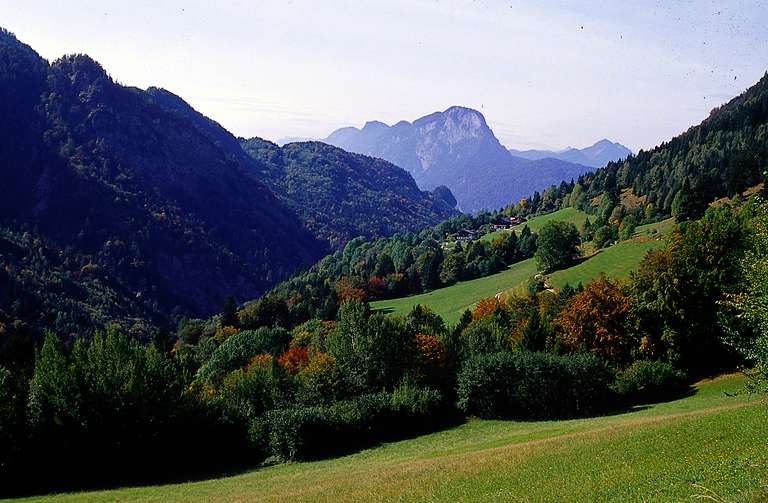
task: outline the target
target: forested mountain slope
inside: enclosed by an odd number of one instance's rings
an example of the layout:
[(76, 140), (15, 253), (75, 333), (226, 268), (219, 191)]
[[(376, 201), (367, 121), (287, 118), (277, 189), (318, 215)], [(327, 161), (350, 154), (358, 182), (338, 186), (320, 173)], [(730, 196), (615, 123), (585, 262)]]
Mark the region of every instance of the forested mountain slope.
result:
[(269, 185), (276, 195), (299, 215), (313, 233), (338, 248), (354, 237), (379, 237), (392, 235), (397, 232), (414, 231), (440, 222), (459, 213), (454, 209), (455, 203), (450, 193), (436, 194), (420, 191), (410, 174), (406, 171), (386, 161), (348, 152), (336, 147), (318, 142), (291, 143), (281, 148), (270, 142), (257, 138), (242, 141), (243, 149), (257, 161), (254, 166), (258, 171), (259, 178)]
[[(0, 33), (0, 228), (16, 245), (0, 250), (0, 260), (15, 290), (12, 296), (0, 296), (0, 313), (6, 326), (16, 322), (71, 332), (100, 325), (105, 319), (151, 319), (160, 323), (186, 315), (206, 315), (217, 310), (226, 297), (253, 298), (298, 269), (308, 266), (332, 249), (357, 236), (374, 237), (421, 229), (456, 214), (454, 199), (443, 187), (436, 195), (420, 191), (407, 172), (388, 163), (353, 154), (322, 144), (294, 144), (282, 149), (257, 139), (247, 141), (248, 154), (235, 136), (169, 91), (152, 87), (145, 91), (117, 84), (100, 65), (85, 55), (66, 56), (51, 64), (5, 30)], [(95, 298), (121, 298), (121, 315)], [(72, 286), (53, 295), (52, 278)], [(111, 291), (111, 295), (89, 295), (88, 283), (101, 285), (93, 291)]]
[(35, 229), (36, 234), (60, 249), (72, 250), (80, 266), (86, 265), (114, 289), (144, 305), (168, 315), (176, 309), (200, 314), (213, 312), (229, 293), (245, 299), (259, 294), (276, 281), (319, 258), (327, 248), (304, 229), (299, 219), (256, 179), (223, 142), (195, 126), (195, 119), (158, 105), (158, 94), (117, 85), (97, 63), (83, 55), (64, 57), (50, 65), (7, 31), (0, 35), (0, 171), (0, 218), (9, 230)]
[[(557, 207), (561, 204), (585, 208), (601, 203), (609, 215), (613, 208), (630, 194), (634, 204), (628, 205), (644, 211), (643, 218), (650, 220), (673, 215), (680, 221), (701, 216), (708, 204), (721, 197), (731, 197), (764, 181), (768, 167), (768, 74), (739, 96), (712, 111), (707, 119), (678, 136), (650, 150), (639, 152), (623, 161), (609, 163), (606, 167), (581, 177), (574, 186), (561, 185), (544, 191), (536, 204), (529, 204), (525, 211), (534, 212)], [(606, 194), (608, 201), (601, 201)]]

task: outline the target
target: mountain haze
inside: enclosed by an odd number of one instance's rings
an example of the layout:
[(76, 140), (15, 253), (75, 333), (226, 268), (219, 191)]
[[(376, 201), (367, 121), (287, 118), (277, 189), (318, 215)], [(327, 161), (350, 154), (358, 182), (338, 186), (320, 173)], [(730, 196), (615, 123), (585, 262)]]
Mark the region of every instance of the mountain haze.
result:
[(621, 160), (626, 158), (632, 154), (631, 150), (619, 143), (610, 141), (611, 140), (603, 139), (590, 146), (582, 149), (570, 148), (561, 151), (541, 150), (522, 150), (508, 149), (513, 156), (520, 157), (531, 160), (538, 160), (546, 158), (557, 159), (596, 168), (604, 167), (608, 162)]
[(392, 126), (378, 121), (367, 122), (362, 129), (351, 127), (338, 129), (326, 138), (325, 142), (347, 150), (385, 159), (409, 171), (421, 189), (430, 190), (442, 184), (451, 189), (462, 211), (474, 212), (483, 209), (497, 208), (552, 183), (573, 178), (588, 171), (589, 167), (559, 160), (534, 161), (513, 157), (495, 136), (481, 113), (469, 108), (454, 106), (442, 112), (436, 112), (412, 122), (401, 121)]

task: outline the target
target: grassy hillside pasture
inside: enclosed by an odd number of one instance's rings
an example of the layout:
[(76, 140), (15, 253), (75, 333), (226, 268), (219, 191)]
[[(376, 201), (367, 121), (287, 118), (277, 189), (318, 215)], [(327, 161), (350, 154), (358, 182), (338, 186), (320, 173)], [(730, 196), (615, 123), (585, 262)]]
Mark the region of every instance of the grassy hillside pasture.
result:
[(391, 443), (335, 459), (274, 466), (226, 478), (189, 483), (62, 495), (28, 499), (41, 502), (162, 501), (385, 501), (677, 501), (764, 501), (768, 494), (768, 451), (764, 448), (768, 432), (768, 409), (762, 396), (725, 394), (739, 391), (744, 381), (738, 376), (727, 376), (699, 383), (691, 396), (675, 401), (643, 407), (619, 415), (564, 421), (523, 422), (472, 420), (458, 427), (408, 440)]
[[(493, 275), (464, 282), (423, 294), (395, 299), (372, 302), (372, 308), (405, 315), (417, 304), (427, 305), (448, 323), (456, 323), (465, 309), (470, 308), (483, 297), (493, 296), (501, 291), (507, 294), (525, 294), (528, 279), (537, 272), (534, 259), (529, 259), (512, 265), (506, 270)], [(559, 288), (568, 283), (574, 286), (580, 282), (585, 284), (601, 274), (616, 278), (626, 278), (644, 257), (648, 250), (661, 246), (664, 242), (662, 238), (668, 234), (674, 226), (674, 219), (670, 219), (660, 222), (639, 226), (632, 240), (621, 242), (606, 249), (595, 252), (590, 242), (583, 245), (584, 252), (589, 258), (573, 267), (553, 273), (549, 278), (552, 286)]]
[[(511, 229), (519, 233), (526, 225), (534, 232), (540, 231), (543, 226), (550, 222), (557, 221), (562, 221), (574, 224), (581, 231), (588, 214), (575, 208), (570, 207), (534, 217), (525, 223), (516, 226)], [(502, 230), (489, 233), (480, 238), (485, 241), (491, 241), (495, 238), (505, 233), (512, 232), (507, 230)]]
[(675, 225), (675, 218), (668, 218), (668, 219), (653, 223), (638, 226), (633, 234), (633, 238), (654, 238), (668, 235), (673, 229)]
[(595, 251), (590, 243), (585, 243), (582, 247), (588, 258), (577, 265), (570, 268), (554, 272), (549, 277), (549, 283), (556, 288), (562, 288), (566, 283), (575, 286), (579, 283), (585, 284), (602, 274), (614, 278), (627, 278), (643, 259), (648, 251), (660, 247), (664, 244), (664, 239), (674, 228), (674, 219), (670, 218), (659, 222), (638, 226), (631, 240), (620, 242), (607, 248)]
[(468, 281), (460, 282), (454, 285), (422, 294), (395, 299), (378, 301), (370, 304), (373, 309), (402, 314), (407, 314), (415, 305), (422, 304), (427, 305), (442, 317), (448, 324), (455, 324), (466, 309), (470, 308), (481, 298), (495, 295), (517, 285), (525, 283), (530, 277), (536, 273), (535, 259), (528, 259), (512, 265), (504, 271), (493, 275)]
[(613, 278), (625, 278), (629, 276), (630, 272), (636, 268), (649, 250), (657, 248), (665, 243), (661, 240), (647, 240), (643, 241), (631, 241), (621, 242), (608, 248), (599, 251), (586, 260), (573, 267), (552, 273), (549, 277), (549, 283), (556, 288), (562, 288), (566, 283), (575, 286), (579, 283), (585, 284), (603, 274)]

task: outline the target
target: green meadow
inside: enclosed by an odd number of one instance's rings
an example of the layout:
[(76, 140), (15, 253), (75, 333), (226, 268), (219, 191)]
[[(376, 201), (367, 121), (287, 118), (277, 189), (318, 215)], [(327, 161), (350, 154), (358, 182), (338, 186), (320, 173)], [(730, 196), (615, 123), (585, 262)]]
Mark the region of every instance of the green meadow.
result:
[(455, 324), (465, 310), (471, 308), (479, 299), (503, 292), (514, 286), (526, 283), (530, 277), (536, 273), (536, 267), (534, 259), (528, 259), (511, 265), (504, 271), (482, 278), (457, 283), (451, 286), (435, 290), (427, 293), (394, 299), (378, 301), (370, 304), (373, 309), (402, 314), (406, 314), (416, 305), (420, 304), (427, 305), (442, 317), (448, 324)]
[(527, 225), (532, 232), (537, 232), (546, 224), (553, 221), (561, 221), (574, 224), (580, 231), (583, 227), (584, 223), (588, 217), (587, 213), (572, 207), (568, 207), (553, 212), (535, 217), (523, 224), (515, 226), (511, 230), (505, 230), (495, 231), (485, 235), (480, 239), (490, 241), (499, 236), (512, 231), (519, 232)]
[[(427, 293), (394, 299), (378, 301), (371, 303), (373, 309), (402, 314), (407, 314), (415, 305), (422, 304), (428, 306), (450, 324), (456, 323), (464, 311), (471, 308), (482, 298), (496, 295), (501, 292), (508, 294), (519, 294), (525, 292), (528, 280), (537, 272), (534, 259), (529, 259), (511, 265), (504, 271), (482, 278), (457, 283), (451, 286), (435, 290)], [(551, 285), (556, 288), (560, 288), (567, 284), (574, 286), (580, 283), (585, 284), (602, 274), (615, 278), (627, 278), (642, 260), (647, 252), (664, 244), (663, 238), (674, 228), (674, 219), (668, 219), (663, 221), (638, 227), (632, 239), (625, 241), (595, 252), (589, 242), (582, 246), (586, 257), (573, 267), (552, 273), (548, 278)], [(533, 228), (540, 229), (546, 222), (560, 220), (551, 216), (558, 214), (572, 222), (581, 218), (582, 225), (586, 214), (571, 207), (563, 210), (531, 219), (528, 224)]]
[(26, 501), (61, 502), (205, 501), (209, 502), (282, 501), (529, 501), (534, 502), (573, 501), (765, 501), (768, 496), (768, 453), (765, 442), (768, 437), (768, 409), (762, 396), (740, 394), (744, 378), (733, 374), (696, 384), (691, 395), (675, 401), (638, 407), (621, 414), (575, 420), (528, 422), (472, 419), (456, 427), (414, 438), (385, 444), (334, 459), (278, 465), (218, 479), (160, 486), (142, 487), (31, 498)]

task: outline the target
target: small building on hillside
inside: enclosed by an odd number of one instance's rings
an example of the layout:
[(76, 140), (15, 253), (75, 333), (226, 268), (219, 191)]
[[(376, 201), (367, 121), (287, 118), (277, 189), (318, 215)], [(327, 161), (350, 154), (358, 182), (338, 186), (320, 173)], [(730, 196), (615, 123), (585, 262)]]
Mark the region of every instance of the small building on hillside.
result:
[(481, 235), (480, 231), (469, 229), (463, 229), (456, 233), (455, 237), (456, 241), (472, 241), (478, 239)]
[(501, 215), (502, 216), (497, 217), (495, 221), (491, 226), (491, 230), (510, 230), (514, 227), (521, 224), (526, 222), (528, 220), (524, 217), (518, 216), (514, 216), (510, 217)]

